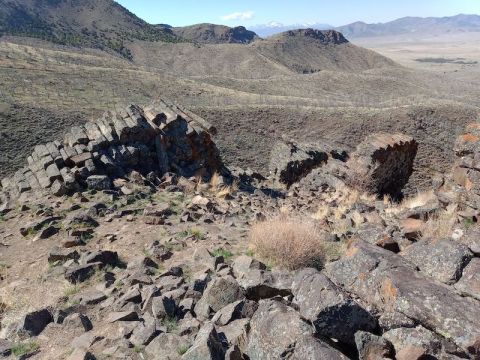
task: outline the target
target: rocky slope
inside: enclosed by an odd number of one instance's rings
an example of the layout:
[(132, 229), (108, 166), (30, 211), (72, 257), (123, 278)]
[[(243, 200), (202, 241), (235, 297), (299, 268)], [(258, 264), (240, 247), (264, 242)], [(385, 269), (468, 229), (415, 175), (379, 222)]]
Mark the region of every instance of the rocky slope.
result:
[[(455, 145), (457, 160), (454, 171), (436, 180), (432, 190), (396, 203), (381, 195), (397, 195), (411, 174), (417, 147), (416, 139), (400, 134), (375, 134), (352, 150), (325, 143), (300, 143), (286, 138), (271, 151), (271, 174), (261, 174), (222, 165), (212, 141), (215, 130), (198, 116), (171, 104), (159, 103), (146, 108), (130, 106), (121, 117), (107, 113), (103, 119), (70, 130), (56, 148), (61, 156), (52, 157), (52, 145), (38, 146), (30, 161), (30, 169), (52, 161), (60, 170), (69, 168), (77, 185), (63, 195), (52, 190), (54, 181), (66, 185), (66, 178), (58, 177), (47, 187), (29, 190), (16, 181), (5, 181), (0, 209), (1, 301), (0, 356), (29, 356), (33, 359), (244, 359), (478, 359), (480, 350), (479, 281), (478, 274), (480, 250), (477, 219), (480, 208), (476, 160), (480, 152), (479, 124), (471, 125)], [(260, 249), (251, 246), (251, 225), (260, 226), (279, 214), (284, 219), (308, 219), (323, 235), (324, 256), (315, 268), (286, 269), (264, 259)], [(129, 151), (134, 145), (145, 150), (139, 159)], [(63, 159), (61, 154), (72, 148), (78, 152)], [(104, 165), (108, 155), (112, 159), (110, 167)], [(190, 177), (193, 163), (197, 177)]]

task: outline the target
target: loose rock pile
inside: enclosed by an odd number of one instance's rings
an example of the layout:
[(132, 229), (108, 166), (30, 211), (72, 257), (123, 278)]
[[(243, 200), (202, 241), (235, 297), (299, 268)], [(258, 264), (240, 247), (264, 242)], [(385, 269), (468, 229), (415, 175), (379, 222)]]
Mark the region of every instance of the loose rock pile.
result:
[[(478, 212), (475, 162), (480, 153), (480, 127), (471, 125), (469, 135), (460, 138), (456, 150), (459, 159), (454, 172), (431, 191), (400, 203), (391, 203), (381, 195), (399, 196), (410, 175), (417, 145), (412, 138), (401, 135), (374, 134), (353, 151), (322, 145), (279, 142), (272, 154), (270, 176), (239, 169), (224, 170), (225, 177), (212, 174), (224, 169), (210, 135), (214, 130), (201, 118), (162, 102), (147, 108), (129, 107), (128, 120), (137, 119), (137, 125), (119, 126), (120, 117), (106, 114), (114, 141), (107, 141), (99, 122), (71, 130), (57, 149), (61, 155), (54, 157), (48, 146), (37, 148), (29, 163), (55, 165), (62, 176), (51, 180), (48, 188), (52, 189), (56, 182), (77, 193), (61, 200), (50, 194), (42, 200), (39, 190), (26, 199), (19, 198), (19, 206), (1, 208), (0, 247), (16, 276), (11, 280), (0, 272), (0, 281), (8, 280), (0, 289), (13, 288), (20, 297), (22, 289), (30, 294), (40, 281), (55, 297), (36, 301), (33, 308), (15, 308), (19, 300), (0, 306), (0, 357), (16, 352), (33, 358), (98, 359), (302, 359), (387, 359), (410, 360), (437, 359), (480, 359), (480, 229), (476, 221)], [(288, 271), (258, 260), (247, 246), (248, 229), (254, 221), (264, 221), (280, 212), (314, 222), (324, 236), (325, 266)], [(20, 182), (41, 178), (47, 169), (30, 165)], [(4, 190), (18, 194), (26, 188), (7, 180)], [(62, 159), (68, 148), (83, 151)], [(61, 171), (74, 175), (71, 188)], [(204, 175), (211, 180), (205, 183), (191, 175)], [(39, 251), (28, 257), (27, 246)], [(68, 292), (57, 288), (65, 282)]]

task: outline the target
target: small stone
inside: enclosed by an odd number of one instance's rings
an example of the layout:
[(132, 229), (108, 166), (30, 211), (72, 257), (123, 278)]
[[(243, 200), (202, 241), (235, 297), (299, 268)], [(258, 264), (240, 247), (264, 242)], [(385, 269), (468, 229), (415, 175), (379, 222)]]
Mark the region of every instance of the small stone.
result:
[(109, 177), (104, 175), (92, 175), (87, 178), (86, 182), (89, 189), (98, 190), (98, 191), (105, 190), (110, 190), (112, 187), (112, 183)]
[(125, 311), (123, 312), (111, 312), (108, 316), (106, 320), (107, 323), (112, 323), (120, 321), (137, 321), (139, 320), (137, 312), (133, 311)]

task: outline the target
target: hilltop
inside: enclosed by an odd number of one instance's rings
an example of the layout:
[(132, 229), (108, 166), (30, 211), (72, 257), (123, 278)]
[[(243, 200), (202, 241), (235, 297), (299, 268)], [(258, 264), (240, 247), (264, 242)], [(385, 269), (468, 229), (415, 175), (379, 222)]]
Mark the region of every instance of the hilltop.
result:
[(197, 24), (192, 26), (180, 27), (172, 27), (171, 29), (174, 34), (181, 38), (198, 43), (207, 44), (235, 43), (240, 44), (246, 44), (250, 43), (258, 38), (258, 35), (242, 26), (235, 27), (233, 28), (225, 26), (212, 24)]
[(363, 71), (371, 69), (391, 66), (395, 66), (394, 62), (372, 51), (353, 45), (339, 32), (332, 30), (327, 30), (301, 29), (288, 31), (271, 37), (263, 41), (255, 42), (252, 46), (263, 55), (277, 62), (298, 73), (313, 73), (326, 70), (347, 71)]

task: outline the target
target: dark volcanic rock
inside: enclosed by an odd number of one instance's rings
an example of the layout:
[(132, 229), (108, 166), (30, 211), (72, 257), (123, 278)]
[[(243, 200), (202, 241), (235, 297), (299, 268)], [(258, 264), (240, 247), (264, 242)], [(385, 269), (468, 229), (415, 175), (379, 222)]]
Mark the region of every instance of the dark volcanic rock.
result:
[(470, 262), (464, 269), (461, 279), (455, 284), (455, 288), (459, 290), (462, 294), (476, 298), (478, 300), (480, 300), (480, 258), (473, 258)]
[(210, 313), (219, 311), (226, 306), (238, 300), (242, 300), (245, 296), (244, 291), (234, 279), (230, 277), (231, 278), (217, 278), (211, 281), (205, 290), (202, 297), (195, 306), (195, 312), (198, 317), (206, 319), (210, 318)]
[(29, 336), (38, 336), (45, 328), (49, 323), (53, 322), (53, 317), (49, 309), (45, 309), (40, 310), (29, 313), (23, 317), (19, 326), (18, 331), (19, 334), (25, 334)]
[(321, 149), (310, 144), (296, 144), (292, 142), (288, 143), (284, 142), (279, 142), (272, 148), (270, 159), (270, 172), (278, 183), (286, 185), (288, 187), (297, 182), (309, 174), (312, 170), (325, 164), (328, 160), (328, 153)]
[(440, 334), (447, 337), (458, 346), (471, 354), (478, 354), (480, 342), (480, 318), (478, 314), (478, 301), (460, 296), (447, 286), (431, 280), (418, 273), (413, 266), (399, 256), (375, 246), (370, 245), (361, 241), (356, 241), (351, 244), (344, 257), (338, 261), (327, 265), (327, 274), (333, 282), (359, 297), (364, 302), (381, 312), (398, 311), (427, 328), (433, 329)]
[(294, 296), (294, 302), (299, 308), (300, 313), (302, 317), (312, 322), (316, 331), (319, 335), (337, 339), (342, 342), (351, 344), (355, 344), (355, 333), (360, 330), (373, 331), (377, 328), (377, 321), (371, 314), (356, 303), (345, 294), (323, 274), (313, 269), (306, 269), (301, 271), (296, 276), (292, 288)]
[(212, 323), (206, 323), (200, 330), (195, 339), (195, 341), (192, 346), (182, 357), (182, 359), (195, 360), (221, 360), (225, 359), (225, 354), (226, 350), (223, 345), (219, 337), (215, 328)]
[(355, 334), (355, 341), (359, 355), (359, 358), (363, 360), (370, 360), (383, 359), (387, 358), (392, 359), (394, 352), (393, 345), (387, 340), (383, 338), (364, 331), (360, 331)]
[[(297, 355), (296, 359), (320, 358), (337, 359), (346, 359), (341, 353), (313, 338), (311, 326), (301, 318), (299, 314), (292, 308), (278, 301), (272, 300), (266, 300), (261, 302), (250, 323), (250, 329), (247, 347), (245, 352), (251, 360), (255, 360), (288, 358), (288, 355)], [(310, 357), (313, 353), (316, 357)]]
[(102, 118), (89, 122), (82, 126), (74, 126), (65, 135), (63, 142), (57, 141), (43, 145), (37, 145), (32, 155), (28, 157), (28, 165), (16, 172), (12, 179), (2, 179), (2, 190), (17, 198), (21, 193), (32, 190), (46, 189), (58, 196), (87, 188), (98, 190), (108, 190), (112, 188), (112, 179), (123, 177), (132, 172), (137, 172), (146, 178), (157, 178), (170, 171), (186, 177), (198, 175), (208, 178), (215, 172), (227, 172), (222, 163), (218, 151), (211, 137), (216, 131), (214, 127), (200, 117), (186, 110), (160, 100), (144, 108), (132, 104), (121, 112), (106, 112)]
[(381, 196), (385, 195), (389, 195), (395, 198), (399, 197), (403, 188), (404, 187), (413, 171), (413, 164), (417, 152), (418, 144), (412, 137), (401, 134), (375, 134), (366, 138), (357, 148), (347, 163), (349, 170), (347, 174), (347, 182), (355, 187), (367, 192)]
[(469, 262), (473, 255), (466, 246), (450, 240), (442, 240), (438, 241), (420, 241), (410, 246), (400, 254), (405, 258), (413, 263), (424, 273), (446, 284), (454, 284), (462, 275), (462, 270)]

